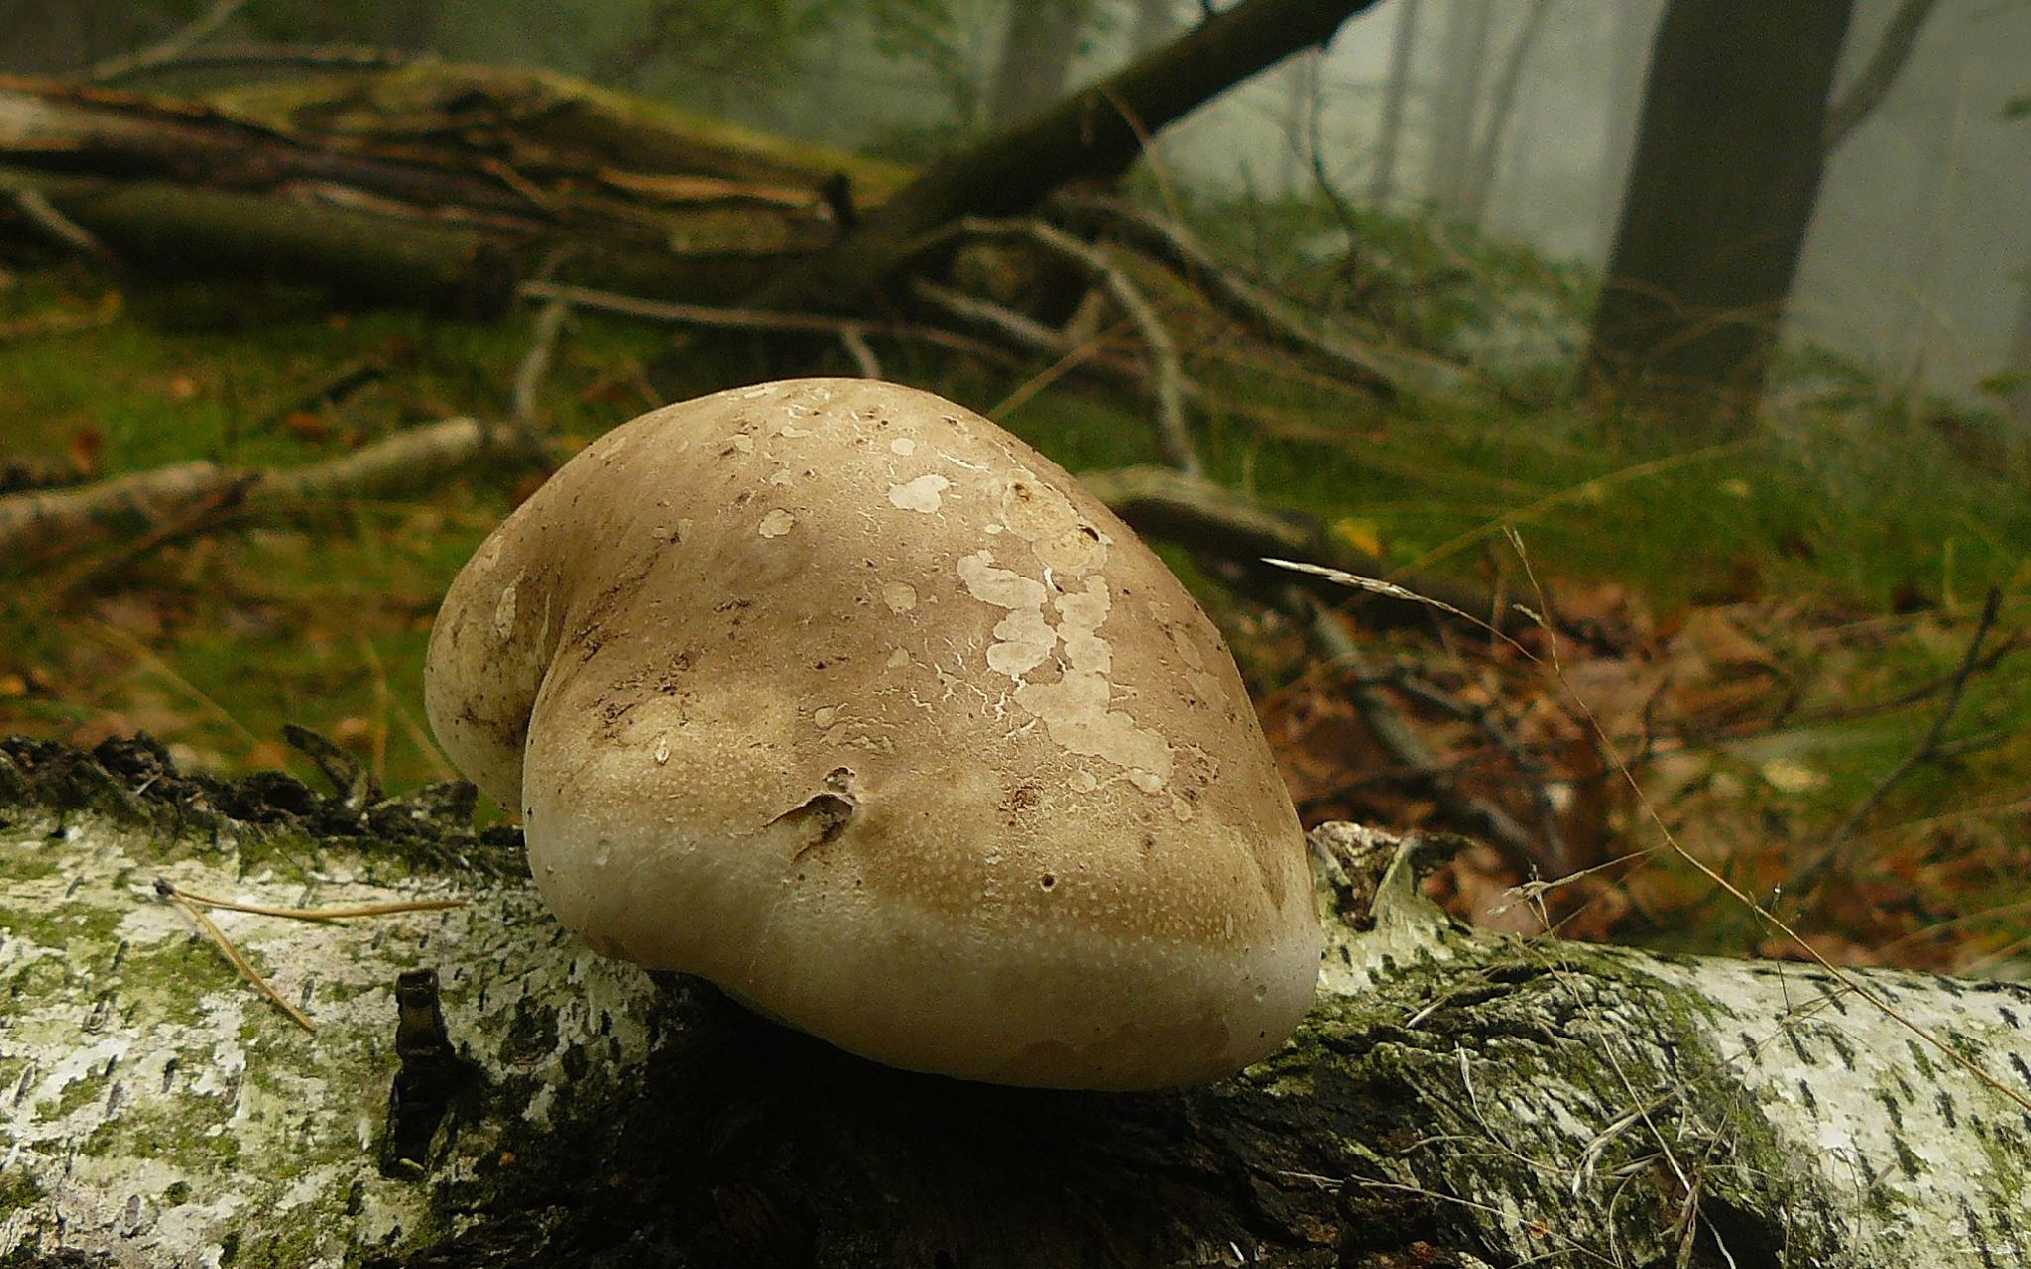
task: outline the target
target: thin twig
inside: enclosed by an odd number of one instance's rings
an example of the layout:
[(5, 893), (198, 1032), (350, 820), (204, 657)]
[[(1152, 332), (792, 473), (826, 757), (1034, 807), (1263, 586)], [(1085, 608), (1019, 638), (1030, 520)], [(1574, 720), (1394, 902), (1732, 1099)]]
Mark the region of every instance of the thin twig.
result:
[(559, 339), (571, 306), (563, 299), (551, 299), (540, 312), (535, 324), (531, 345), (518, 367), (514, 382), (510, 423), (533, 438), (536, 428), (538, 400), (543, 381), (551, 366)]
[(315, 908), (285, 907), (246, 903), (203, 895), (159, 878), (155, 887), (159, 894), (209, 908), (316, 923), (378, 917), (408, 913), (454, 910), (468, 905), (466, 899), (418, 900)]
[[(526, 445), (533, 450), (539, 443), (537, 424), (538, 402), (544, 379), (548, 375), (571, 305), (568, 299), (555, 296), (546, 302), (535, 322), (530, 346), (517, 368), (511, 399), (510, 425), (521, 431)], [(570, 253), (569, 248), (559, 248), (550, 252), (538, 268), (533, 280), (543, 282), (551, 281)]]
[(1380, 687), (1381, 679), (1370, 669), (1355, 642), (1348, 636), (1336, 613), (1294, 584), (1285, 591), (1282, 604), (1308, 623), (1311, 635), (1333, 665), (1353, 671), (1347, 694), (1372, 735), (1392, 759), (1410, 770), (1413, 778), (1436, 798), (1452, 820), (1487, 834), (1516, 857), (1555, 877), (1566, 872), (1568, 867), (1550, 843), (1539, 843), (1512, 817), (1498, 805), (1458, 788), (1449, 771)]
[(924, 277), (912, 277), (909, 286), (915, 296), (970, 324), (987, 330), (1022, 348), (1061, 357), (1075, 348), (1073, 341), (1059, 331), (1004, 305), (948, 287)]
[(957, 225), (962, 233), (976, 237), (1025, 239), (1075, 265), (1101, 286), (1120, 310), (1134, 323), (1149, 353), (1159, 446), (1168, 464), (1192, 475), (1200, 474), (1202, 467), (1185, 418), (1185, 380), (1175, 342), (1154, 308), (1139, 289), (1105, 252), (1041, 221), (965, 217)]
[(360, 70), (394, 69), (429, 59), (429, 55), (395, 49), (362, 46), (240, 42), (185, 49), (171, 56), (161, 57), (93, 77), (97, 83), (108, 83), (170, 71), (256, 68), (265, 69)]
[(1510, 760), (1524, 780), (1538, 815), (1546, 853), (1561, 865), (1553, 875), (1564, 875), (1574, 862), (1559, 824), (1558, 809), (1547, 787), (1548, 772), (1497, 714), (1491, 704), (1470, 704), (1425, 677), (1400, 668), (1393, 676), (1395, 686), (1406, 694), (1444, 712), (1472, 723), (1486, 738)]
[(1147, 390), (1150, 376), (1142, 367), (1106, 354), (1106, 347), (1126, 322), (1076, 342), (1072, 338), (1006, 306), (916, 276), (910, 283), (913, 294), (961, 321), (979, 327), (1021, 348), (1055, 358), (1052, 363), (1026, 380), (984, 413), (997, 422), (1073, 371), (1087, 369)]
[[(1566, 677), (1557, 652), (1558, 638), (1547, 624), (1546, 633), (1552, 671), (1567, 696), (1582, 713), (1649, 818), (1673, 852), (1752, 913), (1781, 932), (1810, 959), (1842, 985), (1997, 1093), (2031, 1114), (2031, 1098), (2003, 1083), (1961, 1050), (1900, 1012), (1881, 994), (1833, 962), (1799, 934), (1794, 926), (1772, 913), (1682, 845), (1645, 794), (1634, 775), (1622, 761), (1595, 714)], [(1510, 540), (1541, 603), (1543, 591), (1517, 532), (1510, 530)], [(1992, 589), (1992, 603), (2000, 603), (1998, 593)]]
[(246, 6), (249, 0), (216, 0), (209, 10), (156, 44), (130, 54), (116, 56), (96, 63), (85, 72), (85, 78), (96, 83), (105, 83), (175, 61), (226, 24)]
[(1192, 278), (1212, 306), (1229, 314), (1273, 342), (1298, 352), (1315, 354), (1367, 389), (1392, 397), (1399, 388), (1397, 377), (1376, 357), (1347, 339), (1318, 333), (1284, 301), (1238, 276), (1181, 226), (1168, 223), (1129, 205), (1112, 199), (1065, 196), (1052, 205), (1061, 216), (1080, 223), (1097, 224), (1122, 237), (1130, 245)]
[(1871, 790), (1870, 794), (1845, 817), (1816, 856), (1794, 872), (1790, 885), (1795, 893), (1804, 894), (1815, 889), (1828, 871), (1839, 859), (1846, 843), (1894, 788), (1922, 765), (1943, 758), (1941, 743), (1944, 731), (1959, 708), (1965, 688), (1979, 663), (1982, 646), (1995, 623), (2001, 606), (2001, 588), (1990, 587), (1973, 635), (1948, 687), (1946, 698), (1919, 744)]
[(1837, 148), (1883, 101), (1913, 54), (1921, 28), (1938, 0), (1905, 0), (1893, 15), (1870, 58), (1849, 87), (1828, 107), (1823, 124), (1822, 148), (1829, 153)]
[(39, 191), (31, 188), (22, 188), (11, 191), (10, 201), (28, 222), (54, 243), (76, 253), (102, 261), (113, 261), (115, 255), (100, 239), (65, 215)]
[[(1961, 674), (1957, 668), (1883, 700), (1795, 711), (1768, 722), (1749, 722), (1736, 727), (1706, 732), (1683, 730), (1678, 734), (1687, 739), (1705, 742), (1737, 739), (1830, 724), (1847, 722), (1909, 708), (1951, 689)], [(2001, 662), (2031, 646), (2031, 640), (2022, 632), (2014, 632), (1986, 652), (1973, 667), (1973, 674), (1985, 673)]]
[(1311, 96), (1308, 126), (1310, 144), (1309, 163), (1315, 186), (1326, 198), (1346, 238), (1344, 257), (1350, 261), (1361, 244), (1359, 225), (1351, 205), (1336, 185), (1326, 167), (1323, 128), (1325, 94), (1315, 86)]
[(243, 956), (224, 932), (206, 916), (202, 909), (166, 880), (158, 879), (155, 884), (156, 893), (169, 901), (188, 917), (219, 949), (242, 976), (306, 1032), (315, 1033), (317, 1027), (307, 1016), (281, 996)]
[(884, 376), (880, 363), (861, 330), (849, 327), (839, 330), (840, 342), (854, 361), (862, 378), (879, 380)]
[(577, 307), (656, 321), (713, 328), (794, 331), (835, 334), (845, 329), (932, 344), (1006, 364), (1010, 359), (1005, 350), (962, 334), (919, 324), (830, 317), (821, 314), (665, 302), (557, 283), (533, 281), (521, 284), (517, 293), (534, 299), (562, 299)]

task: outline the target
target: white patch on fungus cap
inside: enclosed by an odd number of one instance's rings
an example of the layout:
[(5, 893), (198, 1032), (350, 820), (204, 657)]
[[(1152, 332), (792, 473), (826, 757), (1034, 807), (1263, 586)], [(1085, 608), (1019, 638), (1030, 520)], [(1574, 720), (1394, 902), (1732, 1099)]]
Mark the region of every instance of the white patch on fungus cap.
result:
[(943, 491), (950, 487), (951, 481), (943, 475), (930, 473), (890, 487), (888, 495), (891, 505), (903, 510), (929, 513), (940, 511)]
[(887, 582), (882, 585), (882, 594), (884, 602), (891, 611), (898, 614), (913, 610), (917, 604), (917, 593), (915, 587), (905, 582)]
[[(1318, 940), (1304, 840), (1245, 692), (1215, 630), (1157, 558), (1066, 473), (989, 422), (931, 395), (877, 381), (807, 379), (702, 398), (629, 422), (587, 448), (511, 514), (452, 585), (432, 634), (425, 695), (432, 725), (455, 764), (522, 817), (533, 876), (560, 919), (606, 953), (703, 976), (780, 1020), (885, 1063), (976, 1079), (1067, 1087), (1148, 1088), (1217, 1078), (1275, 1049), (1304, 1013), (1317, 968)], [(787, 472), (797, 473), (790, 506), (754, 505)], [(767, 462), (697, 461), (755, 451), (767, 437)], [(938, 471), (913, 475), (897, 460), (929, 457)]]
[(495, 610), (494, 621), (497, 637), (506, 638), (513, 630), (516, 607), (516, 597), (517, 587), (515, 582), (511, 581), (501, 590)]

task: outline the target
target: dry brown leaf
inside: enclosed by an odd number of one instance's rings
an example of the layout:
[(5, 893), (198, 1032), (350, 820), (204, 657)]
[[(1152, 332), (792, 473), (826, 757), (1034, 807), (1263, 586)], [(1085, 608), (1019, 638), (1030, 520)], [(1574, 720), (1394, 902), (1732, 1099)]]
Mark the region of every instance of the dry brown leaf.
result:
[(285, 768), (287, 761), (287, 753), (278, 742), (265, 740), (260, 741), (249, 747), (243, 757), (243, 761), (247, 768), (257, 770), (279, 770)]
[(84, 477), (93, 477), (99, 473), (105, 442), (104, 432), (93, 426), (85, 426), (74, 431), (66, 447), (67, 459), (76, 473)]
[(320, 442), (329, 438), (332, 431), (330, 423), (318, 414), (306, 411), (295, 411), (286, 415), (282, 422), (284, 429), (297, 438), (311, 442)]
[(1709, 666), (1776, 668), (1780, 662), (1764, 645), (1749, 636), (1733, 621), (1718, 609), (1697, 609), (1689, 614), (1673, 645), (1689, 645)]

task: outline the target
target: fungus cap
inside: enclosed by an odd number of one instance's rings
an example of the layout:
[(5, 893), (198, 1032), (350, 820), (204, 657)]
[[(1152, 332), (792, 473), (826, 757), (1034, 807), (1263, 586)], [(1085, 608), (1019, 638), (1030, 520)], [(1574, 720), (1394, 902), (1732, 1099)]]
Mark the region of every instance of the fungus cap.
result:
[(924, 391), (866, 380), (806, 379), (732, 390), (652, 412), (611, 432), (568, 463), (495, 531), (451, 586), (431, 638), (425, 688), (431, 725), (455, 763), (490, 796), (521, 813), (534, 880), (561, 920), (606, 954), (703, 976), (764, 1013), (861, 1055), (900, 1067), (1002, 1083), (1104, 1089), (1154, 1088), (1218, 1079), (1278, 1048), (1310, 1004), (1320, 946), (1303, 835), (1237, 672), (1215, 628), (1158, 558), (1064, 471), (985, 419)]

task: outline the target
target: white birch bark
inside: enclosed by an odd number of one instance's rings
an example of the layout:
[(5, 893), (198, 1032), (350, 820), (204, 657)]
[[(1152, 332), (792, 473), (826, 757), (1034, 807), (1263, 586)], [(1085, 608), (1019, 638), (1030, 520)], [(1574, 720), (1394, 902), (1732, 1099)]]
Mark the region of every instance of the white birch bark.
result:
[[(1331, 938), (1316, 1009), (1284, 1053), (1212, 1089), (1132, 1097), (995, 1089), (880, 1070), (592, 954), (555, 926), (519, 878), (486, 879), (476, 865), (505, 852), (395, 803), (353, 811), (283, 786), (235, 793), (162, 775), (144, 783), (71, 756), (62, 775), (0, 752), (0, 1264), (277, 1266), (578, 1263), (923, 1265), (1106, 1264), (1378, 1264), (1421, 1247), (1463, 1263), (1609, 1265), (2016, 1266), (2031, 1253), (2031, 987), (1885, 971), (1853, 978), (2002, 1088), (1998, 1089), (1819, 969), (1480, 935), (1448, 922), (1416, 892), (1416, 871), (1447, 844), (1330, 824), (1313, 833)], [(399, 973), (435, 969), (448, 1036), (475, 1071), (418, 1167), (388, 1163), (386, 1146)], [(219, 926), (318, 1027), (307, 1034), (251, 989), (153, 888), (158, 875), (190, 891), (274, 905), (358, 903), (463, 894), (469, 907), (333, 925), (215, 912)], [(257, 828), (206, 809), (268, 796), (298, 809)], [(332, 835), (348, 813), (376, 831)]]

